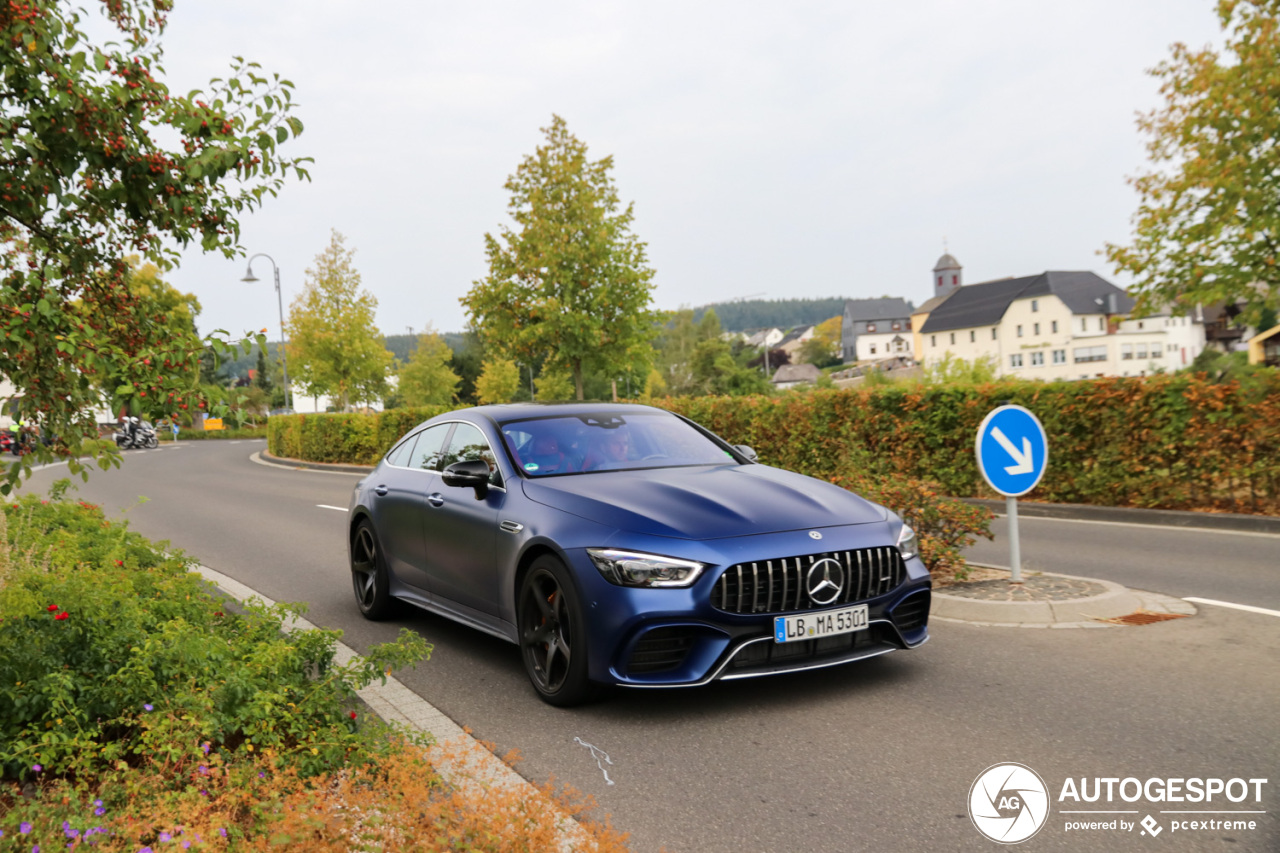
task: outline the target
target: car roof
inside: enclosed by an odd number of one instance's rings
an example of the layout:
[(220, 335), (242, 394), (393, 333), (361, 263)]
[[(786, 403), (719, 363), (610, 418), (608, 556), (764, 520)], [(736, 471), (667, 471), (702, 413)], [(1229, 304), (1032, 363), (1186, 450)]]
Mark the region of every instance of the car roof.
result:
[(638, 413), (671, 414), (665, 410), (639, 404), (600, 402), (575, 402), (558, 403), (518, 403), (481, 406), (463, 410), (442, 417), (448, 417), (464, 412), (489, 419), (498, 424), (533, 418), (556, 416), (574, 416), (586, 414), (617, 414)]

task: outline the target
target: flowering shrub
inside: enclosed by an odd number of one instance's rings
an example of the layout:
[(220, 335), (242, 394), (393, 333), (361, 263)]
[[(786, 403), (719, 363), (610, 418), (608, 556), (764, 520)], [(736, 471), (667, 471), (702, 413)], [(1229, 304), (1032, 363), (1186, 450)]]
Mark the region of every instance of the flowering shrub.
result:
[(333, 659), (338, 632), (315, 630), (282, 635), (281, 620), (302, 612), (300, 605), (248, 606), (234, 614), (189, 567), (186, 558), (161, 551), (90, 504), (24, 498), (6, 505), (9, 571), (0, 590), (0, 648), (23, 652), (0, 656), (0, 778), (20, 780), (43, 774), (83, 774), (146, 760), (178, 773), (214, 752), (256, 752), (305, 776), (340, 767), (353, 754), (373, 756), (384, 747), (353, 720), (347, 711), (357, 689), (430, 653), (428, 645), (408, 631), (395, 643), (373, 648), (357, 665), (337, 666)]
[[(495, 790), (457, 780), (446, 786), (424, 751), (426, 738), (390, 730), (356, 706), (353, 691), (429, 654), (430, 646), (407, 632), (346, 667), (334, 664), (335, 631), (282, 632), (282, 619), (303, 612), (300, 606), (232, 607), (188, 569), (188, 561), (148, 542), (90, 504), (24, 497), (0, 510), (0, 748), (0, 850), (79, 849), (157, 853), (164, 850), (424, 850), (523, 851), (556, 849), (565, 815), (581, 815), (591, 802), (544, 786), (542, 798), (528, 798), (523, 789)], [(624, 851), (625, 837), (606, 825), (581, 824), (589, 842), (581, 850)]]

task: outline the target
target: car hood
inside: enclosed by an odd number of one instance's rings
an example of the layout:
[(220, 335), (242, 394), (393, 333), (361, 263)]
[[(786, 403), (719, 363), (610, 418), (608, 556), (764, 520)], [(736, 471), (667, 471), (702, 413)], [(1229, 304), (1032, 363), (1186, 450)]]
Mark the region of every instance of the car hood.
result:
[(685, 539), (711, 539), (885, 521), (887, 510), (837, 486), (788, 471), (755, 464), (601, 472), (521, 481), (525, 493), (531, 500), (619, 530)]

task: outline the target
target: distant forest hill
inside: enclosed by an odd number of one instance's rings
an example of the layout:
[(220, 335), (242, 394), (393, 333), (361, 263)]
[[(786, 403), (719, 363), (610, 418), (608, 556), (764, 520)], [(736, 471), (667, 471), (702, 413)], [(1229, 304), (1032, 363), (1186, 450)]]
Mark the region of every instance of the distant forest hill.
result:
[(784, 330), (797, 326), (818, 324), (834, 316), (843, 315), (845, 298), (825, 298), (821, 299), (791, 299), (738, 301), (706, 305), (694, 309), (694, 321), (698, 322), (708, 309), (714, 309), (723, 329), (736, 332), (767, 327), (777, 327)]

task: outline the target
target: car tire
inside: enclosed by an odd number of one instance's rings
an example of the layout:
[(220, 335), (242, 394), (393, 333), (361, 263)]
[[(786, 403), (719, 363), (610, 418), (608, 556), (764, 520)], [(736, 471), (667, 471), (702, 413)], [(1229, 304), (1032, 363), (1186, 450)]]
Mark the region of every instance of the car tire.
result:
[(372, 621), (380, 621), (392, 615), (395, 603), (389, 592), (389, 578), (377, 535), (371, 523), (366, 519), (359, 522), (353, 535), (350, 554), (353, 588), (357, 604), (363, 616)]
[(526, 672), (534, 689), (546, 703), (559, 707), (575, 706), (597, 697), (601, 688), (589, 681), (585, 621), (579, 597), (568, 570), (558, 558), (545, 554), (535, 560), (522, 581), (517, 601), (517, 617), (520, 649)]

